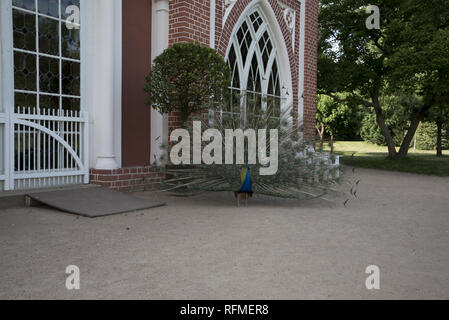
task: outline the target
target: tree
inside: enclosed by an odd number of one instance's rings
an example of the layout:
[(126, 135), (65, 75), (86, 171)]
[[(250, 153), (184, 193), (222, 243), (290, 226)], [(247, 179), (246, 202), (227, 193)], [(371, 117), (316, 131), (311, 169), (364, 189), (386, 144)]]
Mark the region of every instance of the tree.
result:
[(337, 139), (338, 140), (355, 140), (360, 139), (359, 134), (362, 119), (362, 115), (357, 105), (352, 106), (347, 103), (338, 103), (331, 98), (325, 95), (318, 95), (317, 112), (317, 130), (320, 137), (320, 149), (322, 148), (326, 132), (331, 138), (331, 140)]
[(436, 129), (435, 135), (436, 139), (436, 153), (437, 157), (442, 157), (443, 143), (443, 128), (445, 124), (449, 123), (449, 104), (446, 102), (442, 102), (435, 107), (431, 110), (430, 110), (426, 116), (426, 120), (432, 123), (435, 123)]
[(202, 46), (197, 43), (178, 43), (167, 49), (155, 59), (150, 73), (147, 77), (147, 83), (144, 90), (149, 94), (146, 103), (163, 114), (165, 114), (175, 111), (179, 111), (184, 125), (188, 120), (190, 115), (201, 112), (206, 109), (220, 107), (224, 97), (227, 94), (230, 83), (230, 71), (228, 66), (220, 55), (215, 50)]
[(436, 112), (437, 112), (436, 120), (435, 120), (437, 127), (437, 154), (436, 152), (437, 157), (442, 157), (443, 155), (442, 151), (443, 149), (443, 142), (442, 144), (443, 138), (443, 126), (444, 124), (449, 122), (449, 114), (448, 109), (439, 108)]
[[(410, 124), (410, 109), (414, 109), (420, 107), (421, 101), (415, 96), (382, 96), (380, 100), (382, 108), (382, 112), (385, 118), (385, 123), (389, 130), (395, 146), (401, 146)], [(362, 126), (360, 132), (361, 136), (364, 140), (374, 144), (386, 146), (387, 144), (386, 140), (379, 127), (376, 120), (376, 114), (371, 112), (365, 112), (362, 122)]]
[[(322, 0), (320, 6), (320, 26), (318, 87), (320, 93), (329, 95), (338, 101), (342, 101), (335, 93), (348, 93), (346, 100), (351, 100), (368, 108), (375, 114), (376, 121), (388, 147), (389, 157), (395, 159), (405, 157), (419, 124), (429, 110), (439, 103), (449, 99), (449, 3), (445, 0), (377, 0), (381, 16), (381, 29), (368, 30), (364, 21), (369, 17), (365, 12), (366, 1), (358, 0)], [(381, 97), (385, 95), (399, 95), (402, 94), (417, 94), (423, 99), (419, 107), (410, 107), (408, 111), (410, 115), (410, 123), (399, 150), (396, 150), (392, 133), (386, 122), (386, 115), (382, 108)]]

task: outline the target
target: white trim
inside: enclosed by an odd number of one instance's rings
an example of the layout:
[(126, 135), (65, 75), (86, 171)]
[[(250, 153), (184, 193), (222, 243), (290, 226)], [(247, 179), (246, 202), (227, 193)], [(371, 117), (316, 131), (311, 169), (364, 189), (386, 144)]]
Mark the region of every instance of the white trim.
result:
[[(151, 55), (152, 61), (168, 47), (169, 29), (169, 0), (153, 0), (152, 13), (152, 18)], [(155, 109), (151, 108), (151, 164), (155, 163), (160, 164), (160, 160), (165, 151), (160, 146), (168, 144), (168, 115), (162, 115)]]
[(209, 39), (210, 44), (210, 48), (211, 48), (215, 49), (215, 45), (216, 35), (215, 36), (216, 30), (216, 26), (215, 28), (216, 20), (216, 0), (210, 0), (210, 41)]
[(11, 123), (10, 119), (14, 103), (14, 64), (12, 48), (13, 48), (12, 1), (0, 1), (0, 10), (1, 62), (1, 76), (0, 80), (1, 92), (0, 110), (3, 110), (6, 123), (4, 126), (4, 145), (2, 158), (5, 171), (4, 176), (5, 176), (4, 187), (5, 190), (11, 190), (14, 188), (13, 175), (14, 171), (12, 167), (14, 163), (14, 154), (10, 153), (11, 147), (11, 142), (14, 136), (14, 127)]
[[(21, 119), (20, 115), (15, 115), (13, 120), (15, 124), (17, 124), (36, 129), (46, 134), (64, 147), (66, 151), (70, 153), (77, 165), (79, 166), (80, 170), (84, 171), (85, 166), (82, 161), (71, 147), (66, 141), (53, 131), (45, 127), (33, 122), (27, 120)], [(17, 173), (14, 174), (17, 176)]]
[[(89, 38), (89, 30), (93, 27), (90, 25), (89, 14), (89, 7), (92, 1), (88, 0), (80, 0), (80, 20), (84, 26), (80, 30), (80, 38), (81, 48), (80, 57), (82, 62), (80, 71), (81, 77), (80, 91), (82, 97), (80, 107), (82, 115), (86, 120), (86, 124), (84, 127), (83, 139), (88, 143), (84, 143), (84, 148), (83, 152), (84, 158), (84, 163), (88, 164), (88, 168), (92, 168), (93, 164), (91, 158), (92, 150), (91, 150), (93, 138), (91, 134), (93, 123), (91, 115), (92, 115), (92, 95), (88, 85), (91, 85), (91, 81), (89, 78), (89, 71), (92, 67), (92, 58), (90, 53), (94, 49), (88, 45), (90, 45)], [(89, 183), (89, 176), (84, 179), (84, 183)]]
[(93, 122), (90, 128), (91, 146), (90, 167), (110, 170), (117, 169), (121, 164), (121, 86), (122, 64), (121, 60), (122, 54), (122, 0), (100, 0), (90, 1), (84, 0), (85, 15), (82, 24), (89, 34), (84, 34), (86, 59), (85, 77), (86, 103), (90, 110), (90, 118)]
[(304, 119), (304, 102), (305, 80), (305, 30), (306, 8), (306, 0), (297, 0), (301, 3), (300, 22), (300, 53), (299, 76), (299, 85), (298, 96), (299, 100), (298, 113), (301, 117), (299, 118)]
[[(75, 96), (63, 94), (50, 93), (40, 91), (42, 92), (39, 92), (40, 95), (57, 97), (70, 98), (76, 99), (80, 99), (82, 97), (80, 96)], [(37, 91), (23, 90), (17, 89), (13, 91), (16, 93), (33, 94), (37, 95)]]
[[(293, 104), (293, 97), (292, 86), (294, 85), (292, 81), (290, 64), (287, 47), (284, 41), (282, 41), (283, 35), (271, 6), (267, 0), (253, 0), (244, 10), (240, 16), (245, 17), (248, 13), (248, 11), (258, 4), (262, 7), (262, 11), (269, 20), (271, 29), (275, 34), (274, 40), (278, 49), (279, 60), (278, 58), (280, 72), (284, 80), (284, 85), (290, 94), (286, 103), (288, 105)], [(306, 12), (306, 0), (296, 0), (301, 4), (300, 21), (300, 46), (299, 77), (297, 85), (298, 87), (298, 112), (299, 120), (302, 120), (304, 116), (304, 98), (303, 98), (305, 87), (305, 76), (304, 72), (305, 68), (305, 34)], [(229, 0), (230, 5), (227, 9), (223, 21), (223, 29), (236, 0)], [(240, 18), (239, 22), (234, 26), (231, 34), (234, 35), (240, 26), (242, 18)], [(227, 48), (225, 57), (227, 59), (232, 42), (232, 38), (231, 38)]]
[(69, 178), (79, 176), (84, 176), (85, 174), (84, 172), (76, 171), (48, 171), (50, 172), (29, 173), (21, 173), (19, 172), (14, 174), (15, 180), (22, 180), (37, 179), (53, 177)]
[[(79, 59), (68, 58), (63, 56), (63, 45), (62, 26), (65, 25), (61, 5), (61, 1), (57, 1), (58, 9), (58, 17), (55, 17), (39, 13), (38, 8), (38, 1), (36, 0), (35, 3), (35, 11), (25, 9), (12, 5), (11, 6), (12, 12), (16, 11), (32, 15), (35, 20), (35, 50), (32, 51), (13, 47), (13, 54), (17, 52), (32, 55), (36, 61), (36, 90), (23, 90), (14, 88), (14, 93), (26, 93), (36, 95), (36, 105), (37, 109), (41, 109), (40, 102), (40, 96), (51, 96), (59, 98), (58, 104), (58, 108), (62, 110), (63, 104), (63, 98), (72, 98), (82, 100), (82, 96), (81, 87), (80, 90), (79, 95), (69, 95), (63, 94), (63, 62), (66, 61), (72, 62), (80, 65), (80, 87), (81, 85), (81, 68), (82, 63), (81, 58)], [(40, 52), (39, 33), (39, 24), (40, 18), (50, 19), (57, 22), (58, 34), (58, 45), (57, 54), (49, 54)], [(58, 66), (58, 78), (59, 76), (58, 92), (47, 92), (41, 91), (40, 74), (40, 59), (43, 57), (57, 60)], [(79, 26), (83, 29), (80, 23)]]
[(49, 58), (67, 61), (79, 63), (81, 63), (81, 60), (63, 57), (62, 55), (60, 56), (47, 54), (39, 52), (26, 50), (22, 49), (14, 48), (13, 51), (15, 52), (19, 52), (23, 53), (36, 55)]
[(224, 15), (222, 23), (222, 28), (224, 28), (226, 22), (232, 9), (237, 1), (238, 0), (223, 0)]
[[(62, 57), (62, 35), (61, 30), (63, 22), (59, 5), (58, 18), (51, 17), (35, 12), (13, 7), (11, 0), (0, 1), (0, 46), (1, 50), (0, 61), (0, 121), (4, 129), (4, 141), (1, 141), (3, 149), (0, 155), (0, 165), (6, 172), (1, 174), (0, 180), (4, 180), (3, 190), (12, 190), (16, 188), (27, 188), (76, 183), (89, 183), (89, 129), (87, 124), (89, 116), (84, 99), (84, 94), (86, 86), (84, 76), (85, 68), (84, 64), (86, 55), (85, 40), (85, 25), (80, 29), (81, 55), (80, 60)], [(34, 140), (34, 145), (40, 145), (40, 133), (52, 140), (52, 151), (66, 156), (65, 161), (58, 157), (59, 164), (55, 165), (55, 156), (53, 155), (53, 168), (36, 170), (31, 168), (43, 168), (40, 164), (40, 156), (35, 156), (27, 159), (22, 155), (20, 162), (28, 165), (28, 169), (15, 169), (16, 146), (14, 142), (17, 136), (27, 137)], [(14, 93), (28, 93), (36, 95), (37, 108), (39, 103), (38, 94), (59, 97), (59, 107), (62, 108), (62, 98), (81, 98), (81, 112), (65, 112), (50, 110), (40, 112), (38, 109), (23, 108), (23, 113), (15, 112), (14, 103)], [(34, 15), (36, 22), (36, 51), (30, 51), (14, 48), (13, 39), (13, 9), (26, 12)], [(36, 59), (36, 91), (19, 90), (14, 88), (14, 52), (21, 52), (34, 55)], [(59, 41), (57, 56), (39, 53), (38, 22), (38, 17), (52, 18), (54, 21), (58, 21)], [(44, 93), (39, 91), (39, 60), (40, 56), (52, 58), (59, 61), (59, 71), (60, 79), (58, 93)], [(81, 64), (80, 75), (80, 96), (75, 96), (62, 94), (62, 61), (69, 61)], [(85, 0), (81, 0), (81, 21), (85, 21)], [(21, 150), (27, 148), (29, 155), (32, 145), (23, 143), (20, 147)], [(63, 137), (60, 130), (74, 139), (70, 142)], [(47, 140), (49, 151), (51, 147), (50, 140)], [(54, 123), (47, 126), (42, 121)], [(69, 143), (75, 143), (74, 149)], [(77, 152), (77, 146), (83, 149)], [(46, 145), (44, 141), (44, 154)], [(62, 124), (67, 125), (66, 129)], [(73, 161), (69, 160), (69, 155)], [(78, 167), (77, 171), (74, 166)]]
[(122, 168), (122, 77), (123, 70), (122, 62), (123, 42), (122, 38), (123, 0), (116, 0), (115, 9), (114, 26), (115, 28), (114, 33), (115, 37), (114, 41), (115, 45), (114, 80), (114, 122), (113, 126), (114, 132), (114, 148), (115, 158), (118, 168)]
[[(26, 9), (18, 7), (13, 5), (12, 7), (17, 10), (20, 11), (31, 14), (36, 15), (50, 19), (57, 21), (60, 21), (64, 23), (67, 21), (59, 16), (60, 17), (56, 17), (40, 13), (41, 12), (36, 12)], [(80, 27), (81, 25), (77, 23), (73, 22), (71, 22), (71, 26), (72, 25), (75, 27)]]
[[(274, 12), (268, 0), (253, 0), (244, 10), (241, 14), (239, 21), (233, 28), (228, 46), (226, 52), (225, 58), (227, 61), (232, 44), (239, 49), (239, 46), (235, 36), (244, 21), (250, 22), (249, 15), (257, 9), (265, 23), (260, 26), (257, 32), (257, 38), (256, 43), (267, 29), (273, 45), (276, 50), (276, 54), (279, 74), (282, 99), (282, 105), (284, 109), (288, 107), (293, 103), (292, 84), (292, 79), (289, 56), (285, 41), (283, 41), (283, 35)], [(248, 66), (245, 67), (245, 73), (242, 75), (242, 63), (239, 52), (236, 52), (237, 58), (239, 65), (239, 73), (241, 84), (246, 85)], [(248, 56), (256, 51), (260, 51), (257, 44), (256, 48), (251, 47)], [(283, 88), (289, 92), (289, 96), (285, 94)], [(268, 83), (269, 79), (266, 80)]]
[(80, 91), (82, 97), (80, 104), (81, 115), (85, 120), (85, 124), (83, 127), (84, 132), (82, 136), (84, 140), (83, 143), (83, 158), (82, 160), (86, 167), (87, 172), (83, 179), (84, 184), (88, 184), (90, 180), (89, 168), (92, 167), (91, 158), (91, 147), (92, 143), (91, 128), (92, 124), (90, 115), (92, 114), (90, 101), (90, 93), (87, 89), (87, 71), (90, 66), (91, 60), (88, 49), (88, 45), (89, 29), (88, 18), (86, 6), (91, 1), (87, 0), (80, 0), (80, 20), (83, 24), (83, 26), (80, 30), (80, 41), (81, 47), (80, 56), (81, 62), (80, 74), (81, 78)]

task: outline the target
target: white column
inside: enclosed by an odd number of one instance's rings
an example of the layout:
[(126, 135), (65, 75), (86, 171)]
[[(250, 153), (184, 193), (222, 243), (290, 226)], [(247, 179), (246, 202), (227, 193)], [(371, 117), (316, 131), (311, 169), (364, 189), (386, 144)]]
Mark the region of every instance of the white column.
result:
[(215, 34), (216, 32), (215, 28), (216, 20), (216, 0), (210, 0), (210, 44), (210, 48), (215, 49), (215, 42), (216, 38)]
[(116, 47), (115, 26), (116, 8), (119, 3), (115, 0), (96, 0), (91, 3), (94, 8), (95, 15), (93, 16), (95, 28), (92, 27), (90, 35), (93, 42), (91, 71), (93, 88), (91, 93), (92, 95), (92, 102), (94, 145), (95, 167), (97, 169), (110, 170), (117, 169), (118, 165), (114, 149), (114, 114), (116, 113), (114, 109), (114, 102), (115, 90), (114, 90), (116, 70), (115, 61), (115, 51)]
[[(153, 0), (152, 39), (152, 61), (168, 47), (169, 29), (169, 0)], [(167, 145), (168, 141), (168, 115), (161, 115), (157, 110), (151, 109), (151, 162), (153, 163), (155, 159), (159, 160), (163, 153), (161, 146), (162, 144)]]
[(3, 126), (3, 136), (0, 134), (0, 144), (2, 144), (0, 152), (0, 168), (5, 169), (4, 175), (6, 179), (4, 185), (4, 190), (14, 190), (14, 185), (13, 175), (14, 173), (14, 147), (13, 143), (14, 127), (11, 123), (11, 113), (13, 113), (14, 99), (14, 87), (13, 83), (14, 77), (13, 44), (13, 34), (12, 11), (11, 1), (0, 1), (0, 89), (0, 113), (3, 113), (3, 120), (5, 123)]

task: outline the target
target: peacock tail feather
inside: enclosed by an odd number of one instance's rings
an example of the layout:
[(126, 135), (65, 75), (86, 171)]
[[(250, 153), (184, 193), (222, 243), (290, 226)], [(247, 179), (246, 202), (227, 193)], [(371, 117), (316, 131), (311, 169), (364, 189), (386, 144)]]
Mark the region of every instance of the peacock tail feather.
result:
[[(278, 170), (276, 174), (271, 176), (263, 176), (259, 174), (259, 169), (263, 166), (259, 163), (252, 166), (250, 170), (247, 164), (243, 165), (234, 164), (230, 165), (223, 164), (201, 165), (185, 165), (173, 166), (163, 158), (167, 165), (162, 169), (167, 177), (162, 183), (162, 190), (180, 193), (187, 193), (207, 191), (217, 192), (226, 191), (238, 192), (249, 186), (249, 191), (258, 194), (283, 198), (306, 199), (311, 199), (323, 196), (336, 187), (340, 179), (336, 179), (336, 171), (340, 169), (333, 165), (328, 154), (313, 151), (310, 143), (303, 138), (303, 129), (300, 121), (296, 120), (296, 116), (292, 106), (288, 107), (281, 111), (279, 103), (266, 97), (252, 100), (246, 95), (246, 111), (244, 115), (240, 110), (242, 96), (238, 95), (230, 98), (222, 109), (201, 117), (192, 120), (201, 121), (203, 130), (211, 128), (219, 130), (225, 138), (225, 129), (254, 129), (257, 133), (257, 129), (267, 129), (267, 136), (270, 129), (278, 129), (279, 135), (279, 147)], [(267, 141), (267, 154), (270, 153), (270, 143)], [(248, 147), (245, 142), (245, 155), (248, 155)], [(169, 154), (171, 147), (166, 147), (165, 152)], [(186, 129), (193, 135), (192, 127)], [(223, 150), (225, 150), (225, 142), (223, 138)]]

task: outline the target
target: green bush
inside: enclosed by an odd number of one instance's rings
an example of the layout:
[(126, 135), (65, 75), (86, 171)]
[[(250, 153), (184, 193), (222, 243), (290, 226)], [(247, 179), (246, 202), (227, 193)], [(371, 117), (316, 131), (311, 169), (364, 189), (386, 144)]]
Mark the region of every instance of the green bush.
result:
[[(417, 149), (424, 150), (436, 150), (437, 136), (437, 125), (433, 122), (425, 122), (420, 124), (416, 134), (416, 139), (417, 143), (416, 145)], [(443, 125), (442, 138), (442, 145), (443, 149), (449, 149), (449, 125)]]
[[(320, 126), (322, 122), (325, 127), (325, 131), (328, 136), (333, 135), (335, 140), (348, 141), (355, 141), (360, 140), (359, 132), (361, 126), (362, 114), (358, 105), (348, 102), (344, 103), (336, 102), (330, 97), (323, 95), (318, 95), (317, 104), (317, 122)], [(341, 98), (344, 98), (343, 94)]]
[(214, 50), (196, 43), (178, 43), (167, 49), (155, 59), (150, 74), (146, 77), (147, 82), (145, 87), (148, 97), (146, 103), (163, 114), (167, 114), (173, 111), (179, 111), (184, 123), (187, 121), (190, 115), (198, 113), (205, 109), (214, 108), (221, 106), (223, 101), (223, 96), (227, 94), (230, 83), (230, 70), (223, 58)]
[[(400, 146), (404, 138), (409, 126), (411, 113), (411, 109), (419, 107), (420, 103), (419, 99), (413, 96), (385, 96), (387, 97), (382, 97), (381, 102), (383, 112), (386, 124), (392, 134), (393, 140), (396, 146)], [(366, 112), (362, 121), (362, 126), (360, 130), (360, 134), (363, 140), (373, 143), (373, 144), (385, 146), (386, 145), (386, 141), (377, 123), (375, 114), (372, 110)]]

